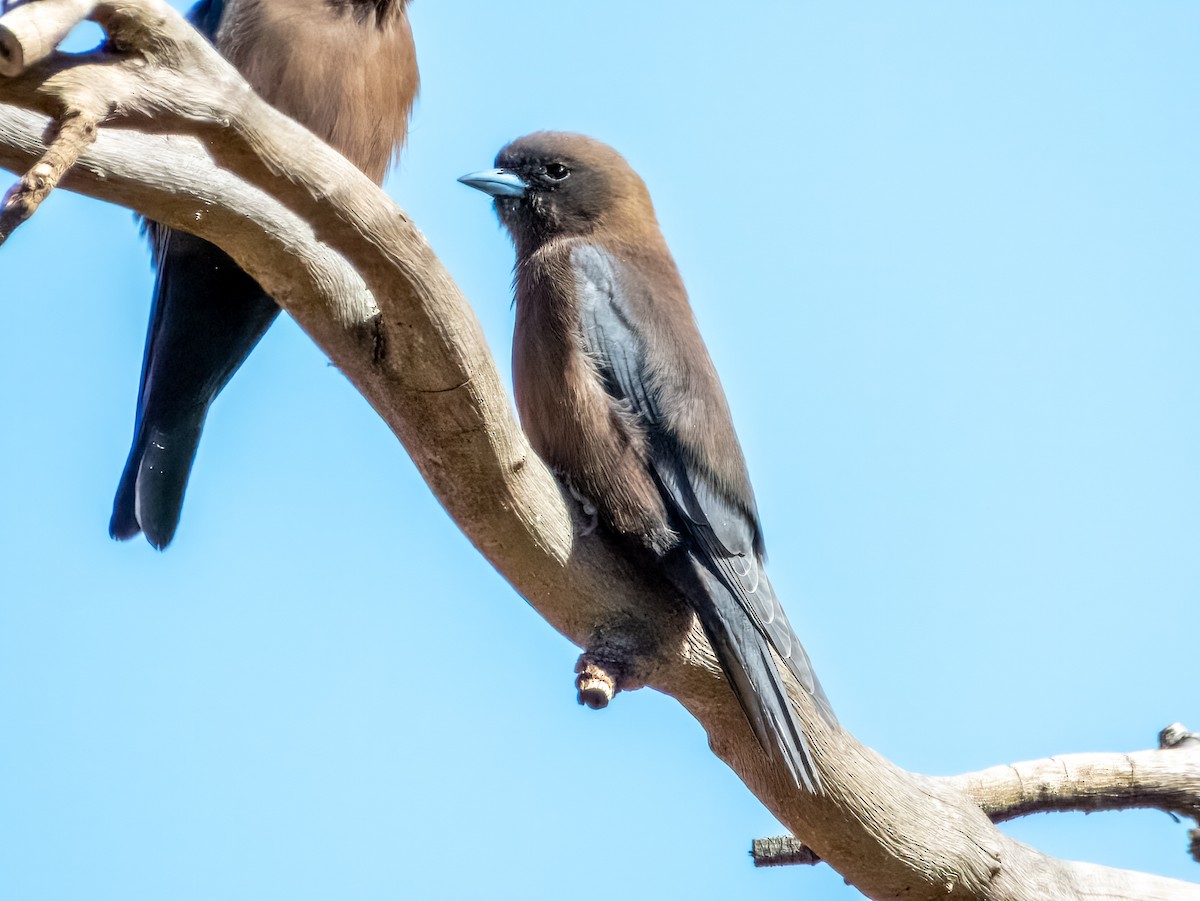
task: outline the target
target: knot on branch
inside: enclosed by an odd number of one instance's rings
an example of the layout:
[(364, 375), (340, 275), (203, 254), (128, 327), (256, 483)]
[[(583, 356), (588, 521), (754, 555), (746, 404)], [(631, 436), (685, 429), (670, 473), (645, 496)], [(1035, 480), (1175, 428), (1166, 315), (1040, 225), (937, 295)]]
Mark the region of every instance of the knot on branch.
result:
[(1159, 748), (1165, 750), (1186, 747), (1200, 746), (1200, 734), (1190, 731), (1181, 723), (1176, 722), (1161, 730), (1158, 737), (1159, 741)]
[(578, 702), (582, 705), (594, 710), (605, 708), (619, 690), (620, 675), (605, 661), (601, 661), (586, 653), (581, 655), (576, 665), (576, 683)]
[(631, 620), (623, 620), (598, 629), (587, 643), (585, 651), (578, 659), (575, 668), (579, 703), (592, 709), (604, 709), (617, 693), (623, 690), (635, 690), (645, 684), (644, 673), (649, 645), (643, 628)]

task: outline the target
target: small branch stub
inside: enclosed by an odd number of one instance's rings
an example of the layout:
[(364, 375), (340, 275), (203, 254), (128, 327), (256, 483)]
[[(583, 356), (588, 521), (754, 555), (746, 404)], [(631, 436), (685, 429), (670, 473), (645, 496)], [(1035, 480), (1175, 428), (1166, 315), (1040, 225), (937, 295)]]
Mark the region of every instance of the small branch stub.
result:
[(1159, 734), (1159, 748), (1165, 750), (1200, 745), (1200, 733), (1188, 731), (1186, 727), (1181, 723), (1176, 722), (1163, 729)]
[(96, 138), (96, 121), (87, 116), (77, 113), (69, 115), (56, 125), (52, 125), (46, 152), (9, 191), (0, 204), (0, 246), (4, 243), (16, 228), (31, 217), (58, 184), (65, 173), (74, 166), (81, 154)]
[(578, 702), (594, 710), (605, 708), (619, 690), (617, 677), (610, 669), (611, 661), (604, 661), (589, 653), (581, 655), (576, 665)]
[(15, 77), (50, 56), (73, 28), (92, 14), (96, 5), (95, 0), (39, 0), (20, 4), (9, 4), (0, 21), (0, 76)]
[(791, 836), (778, 836), (753, 840), (751, 854), (755, 867), (765, 867), (803, 865), (815, 865), (822, 859), (810, 848), (799, 840)]
[(585, 651), (575, 664), (577, 697), (579, 703), (594, 710), (605, 708), (619, 691), (635, 690), (645, 685), (644, 668), (649, 642), (643, 626), (628, 618), (618, 618), (599, 627), (584, 645)]

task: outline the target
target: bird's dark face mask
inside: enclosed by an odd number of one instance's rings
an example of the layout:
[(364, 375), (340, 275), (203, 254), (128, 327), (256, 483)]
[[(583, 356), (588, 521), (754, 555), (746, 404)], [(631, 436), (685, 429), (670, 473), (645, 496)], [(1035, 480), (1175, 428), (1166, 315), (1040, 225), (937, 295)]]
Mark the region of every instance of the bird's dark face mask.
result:
[(494, 197), (498, 217), (519, 245), (526, 238), (541, 240), (554, 236), (584, 235), (590, 232), (604, 212), (604, 205), (599, 199), (606, 196), (603, 174), (567, 156), (529, 157), (505, 148), (496, 159), (497, 168), (464, 175), (459, 181)]

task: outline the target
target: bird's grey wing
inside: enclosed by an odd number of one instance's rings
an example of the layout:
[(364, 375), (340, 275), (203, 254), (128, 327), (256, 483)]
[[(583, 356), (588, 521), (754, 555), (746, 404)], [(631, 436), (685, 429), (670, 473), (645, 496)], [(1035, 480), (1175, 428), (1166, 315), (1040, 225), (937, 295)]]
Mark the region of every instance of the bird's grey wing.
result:
[(645, 363), (646, 351), (643, 335), (622, 291), (618, 263), (605, 250), (592, 244), (575, 247), (572, 257), (585, 349), (594, 357), (610, 393), (627, 403), (645, 426), (649, 435), (651, 463), (661, 491), (681, 520), (701, 561), (749, 614), (758, 628), (802, 685), (814, 696), (832, 721), (834, 716), (807, 656), (771, 586), (756, 548), (759, 525), (753, 515), (721, 489), (711, 470), (696, 459), (670, 429)]

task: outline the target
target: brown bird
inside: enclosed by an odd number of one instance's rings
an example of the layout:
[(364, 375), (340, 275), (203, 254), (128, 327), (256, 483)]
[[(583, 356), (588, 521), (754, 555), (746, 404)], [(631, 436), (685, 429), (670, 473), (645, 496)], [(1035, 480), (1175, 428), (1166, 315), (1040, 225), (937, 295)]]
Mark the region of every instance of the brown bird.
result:
[(772, 650), (815, 700), (826, 719), (837, 720), (765, 573), (763, 536), (744, 459), (720, 382), (700, 335), (680, 276), (662, 235), (646, 185), (615, 150), (586, 136), (541, 131), (510, 143), (496, 156), (495, 169), (464, 176), (459, 180), (494, 197), (497, 214), (514, 241), (516, 314), (513, 360), (516, 399), (521, 421), (536, 452), (570, 487), (594, 507), (599, 521), (633, 553), (657, 564), (693, 607), (762, 748), (810, 792), (820, 786), (802, 729), (790, 703)]
[[(151, 545), (161, 549), (171, 541), (177, 526), (187, 482), (209, 406), (280, 312), (274, 301), (219, 248), (191, 235), (149, 223), (157, 274), (143, 364), (132, 447), (115, 498), (109, 530), (113, 538), (128, 539), (143, 531)], [(238, 69), (260, 96), (314, 132), (379, 183), (404, 141), (419, 79), (405, 0), (202, 0), (190, 13), (192, 21)]]

